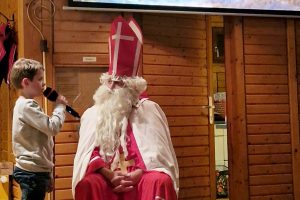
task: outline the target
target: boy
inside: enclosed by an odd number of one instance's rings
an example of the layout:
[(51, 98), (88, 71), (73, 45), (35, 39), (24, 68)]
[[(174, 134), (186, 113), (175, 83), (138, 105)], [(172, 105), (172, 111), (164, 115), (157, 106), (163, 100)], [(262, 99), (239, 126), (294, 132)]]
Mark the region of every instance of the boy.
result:
[(52, 189), (52, 177), (51, 172), (54, 165), (52, 160), (53, 154), (53, 136), (59, 132), (65, 119), (65, 109), (67, 102), (64, 96), (59, 95), (55, 103), (54, 110), (51, 117), (47, 116), (34, 98), (41, 95), (44, 89), (44, 69), (41, 63), (37, 61), (29, 59), (21, 58), (14, 63), (11, 73), (11, 84), (19, 91), (20, 95), (15, 104), (13, 113), (12, 140), (13, 152), (16, 159), (16, 166), (13, 175), (15, 179), (20, 185), (22, 192), (22, 200), (44, 200), (46, 192), (50, 192)]

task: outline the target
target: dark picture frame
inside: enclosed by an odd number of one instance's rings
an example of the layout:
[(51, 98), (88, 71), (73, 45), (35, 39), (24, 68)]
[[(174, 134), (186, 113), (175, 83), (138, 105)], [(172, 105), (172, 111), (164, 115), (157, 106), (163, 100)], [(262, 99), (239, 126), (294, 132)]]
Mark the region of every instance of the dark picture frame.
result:
[(213, 63), (224, 63), (225, 56), (224, 47), (224, 28), (222, 27), (212, 27), (212, 55)]

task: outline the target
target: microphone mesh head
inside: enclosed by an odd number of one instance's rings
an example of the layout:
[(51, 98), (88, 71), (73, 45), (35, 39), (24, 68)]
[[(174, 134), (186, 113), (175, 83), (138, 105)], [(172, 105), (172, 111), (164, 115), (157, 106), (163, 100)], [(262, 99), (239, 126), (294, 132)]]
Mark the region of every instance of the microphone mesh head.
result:
[(53, 88), (47, 87), (44, 91), (43, 93), (46, 98), (51, 101), (56, 101), (57, 97), (58, 97), (58, 93), (54, 90), (51, 89)]
[(44, 96), (47, 97), (50, 93), (52, 90), (50, 87), (46, 87), (46, 88), (43, 92)]

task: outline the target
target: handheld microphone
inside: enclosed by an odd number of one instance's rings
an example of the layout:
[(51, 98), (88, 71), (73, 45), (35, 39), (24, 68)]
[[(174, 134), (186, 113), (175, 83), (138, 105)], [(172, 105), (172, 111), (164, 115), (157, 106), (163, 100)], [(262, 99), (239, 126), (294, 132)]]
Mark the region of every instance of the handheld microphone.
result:
[[(48, 87), (43, 91), (43, 95), (49, 100), (52, 101), (56, 101), (56, 98), (57, 100), (59, 93), (58, 95), (57, 91), (49, 87)], [(80, 120), (80, 115), (71, 107), (68, 105), (66, 105), (66, 111), (70, 114), (76, 118), (79, 118)]]

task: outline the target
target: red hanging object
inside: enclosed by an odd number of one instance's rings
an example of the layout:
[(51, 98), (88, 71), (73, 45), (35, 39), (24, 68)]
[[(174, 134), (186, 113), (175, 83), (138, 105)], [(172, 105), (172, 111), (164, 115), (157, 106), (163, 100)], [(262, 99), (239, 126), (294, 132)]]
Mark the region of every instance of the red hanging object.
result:
[(6, 36), (5, 32), (6, 28), (6, 24), (0, 24), (0, 60), (1, 62), (3, 58), (6, 54), (6, 52), (4, 46), (4, 42), (6, 37), (5, 34)]
[(3, 24), (5, 23), (0, 24), (0, 87), (2, 83), (3, 78), (8, 85), (9, 83), (9, 77), (12, 66), (17, 57), (16, 53), (17, 45), (16, 37), (16, 33), (14, 29), (8, 21), (7, 23)]

